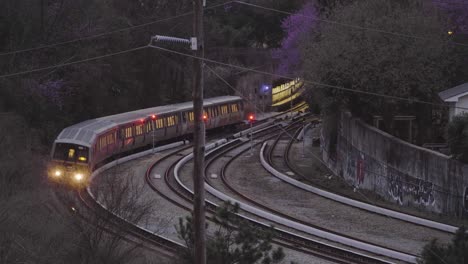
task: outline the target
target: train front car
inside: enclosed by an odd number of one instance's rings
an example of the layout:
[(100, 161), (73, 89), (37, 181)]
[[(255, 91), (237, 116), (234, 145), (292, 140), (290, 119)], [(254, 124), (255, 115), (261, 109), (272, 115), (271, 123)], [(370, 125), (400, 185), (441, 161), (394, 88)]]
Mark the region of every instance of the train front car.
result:
[(70, 143), (56, 141), (53, 147), (51, 157), (51, 162), (49, 166), (48, 175), (51, 180), (67, 185), (76, 186), (86, 186), (91, 172), (89, 164), (90, 154), (89, 147)]

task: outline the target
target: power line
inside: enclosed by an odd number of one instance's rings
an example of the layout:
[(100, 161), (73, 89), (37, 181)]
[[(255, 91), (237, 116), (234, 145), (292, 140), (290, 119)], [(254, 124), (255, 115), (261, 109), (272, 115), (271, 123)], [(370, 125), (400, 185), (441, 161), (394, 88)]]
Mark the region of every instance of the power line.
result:
[[(0, 75), (0, 78), (4, 78), (37, 72), (45, 70), (57, 68), (104, 58), (122, 54), (139, 50), (149, 47), (176, 54), (201, 60), (207, 62), (241, 70), (249, 72), (253, 72), (266, 75), (292, 80), (296, 78), (290, 76), (272, 73), (242, 66), (222, 62), (201, 57), (181, 52), (152, 45), (146, 45), (135, 48), (125, 50), (118, 52), (76, 61), (72, 62), (54, 65), (46, 67), (13, 73), (2, 75)], [(364, 91), (333, 85), (302, 79), (304, 83), (315, 85), (319, 88), (330, 88), (349, 92), (362, 94), (380, 97), (412, 103), (416, 103), (444, 107), (450, 107), (445, 104), (439, 104), (431, 102), (389, 95), (380, 93)], [(457, 109), (468, 110), (467, 107), (455, 107)]]
[[(450, 107), (445, 104), (441, 104), (425, 101), (396, 96), (373, 92), (359, 90), (333, 85), (312, 81), (307, 80), (303, 79), (303, 82), (309, 84), (314, 85), (319, 87), (317, 88), (329, 88), (349, 92), (363, 94), (373, 96), (382, 97), (387, 99), (391, 99), (395, 100), (404, 101), (411, 103), (416, 103), (436, 106), (443, 107)], [(293, 80), (297, 77), (293, 77), (259, 70), (237, 65), (222, 62), (205, 58), (197, 57), (197, 56), (157, 46), (149, 45), (149, 47), (176, 54), (201, 60), (207, 62), (224, 66), (257, 73), (286, 79)], [(468, 107), (453, 107), (455, 108), (464, 110), (468, 110)]]
[[(74, 43), (79, 41), (92, 39), (117, 33), (119, 33), (154, 24), (167, 21), (186, 16), (193, 14), (195, 12), (191, 11), (182, 14), (161, 19), (137, 25), (110, 31), (93, 35), (83, 37), (65, 41), (49, 44), (41, 46), (23, 49), (5, 52), (0, 54), (0, 56), (10, 55), (15, 54), (43, 49), (48, 48)], [(227, 2), (213, 5), (205, 8), (206, 9), (211, 9), (233, 2), (229, 1)]]
[[(319, 18), (302, 14), (285, 11), (277, 9), (246, 2), (236, 0), (232, 1), (232, 2), (261, 9), (271, 11), (288, 15), (296, 15), (313, 19), (313, 20), (330, 24), (337, 25), (354, 29), (370, 31), (395, 36), (406, 38), (411, 38), (415, 39), (424, 40), (434, 41), (434, 38), (418, 36), (402, 33), (389, 31), (381, 29), (376, 28), (372, 28), (356, 25), (350, 24), (329, 20)], [(456, 45), (468, 47), (468, 44), (457, 42), (450, 41), (450, 43)]]
[(148, 47), (147, 45), (143, 46), (142, 46), (117, 52), (103, 55), (86, 59), (71, 62), (53, 65), (51, 66), (24, 71), (13, 73), (2, 75), (0, 75), (0, 78), (5, 78), (10, 77), (27, 74), (41, 71), (46, 70), (62, 67), (85, 62), (92, 61), (100, 59), (127, 53), (135, 51), (144, 49)]

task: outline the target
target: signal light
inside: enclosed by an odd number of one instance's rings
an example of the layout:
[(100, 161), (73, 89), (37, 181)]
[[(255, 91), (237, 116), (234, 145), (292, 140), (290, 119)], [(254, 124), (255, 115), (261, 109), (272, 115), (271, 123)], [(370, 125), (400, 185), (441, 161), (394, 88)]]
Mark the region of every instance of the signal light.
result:
[(152, 120), (153, 119), (156, 119), (156, 115), (151, 115)]
[(254, 121), (255, 118), (253, 114), (249, 115), (248, 119), (250, 120), (248, 121)]
[(208, 118), (207, 115), (203, 115), (202, 117), (205, 122)]

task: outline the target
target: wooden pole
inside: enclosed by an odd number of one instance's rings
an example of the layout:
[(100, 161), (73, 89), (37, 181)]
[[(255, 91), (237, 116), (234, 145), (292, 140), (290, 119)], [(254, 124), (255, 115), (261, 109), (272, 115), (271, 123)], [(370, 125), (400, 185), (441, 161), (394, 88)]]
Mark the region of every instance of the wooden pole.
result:
[[(194, 59), (193, 64), (193, 94), (194, 116), (194, 145), (193, 149), (194, 155), (194, 169), (193, 173), (194, 189), (194, 244), (195, 242), (194, 250), (195, 264), (206, 264), (206, 246), (205, 223), (205, 206), (204, 173), (205, 136), (205, 125), (202, 118), (203, 112), (203, 61), (198, 59)], [(197, 48), (195, 52), (196, 57), (204, 57), (203, 34), (203, 0), (194, 0), (194, 23), (193, 28), (194, 36), (197, 40)]]

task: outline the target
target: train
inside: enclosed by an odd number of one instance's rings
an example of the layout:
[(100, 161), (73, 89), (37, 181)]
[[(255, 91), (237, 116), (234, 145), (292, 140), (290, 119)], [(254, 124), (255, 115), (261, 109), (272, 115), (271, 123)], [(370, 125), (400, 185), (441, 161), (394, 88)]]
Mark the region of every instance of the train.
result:
[[(88, 184), (91, 173), (100, 166), (113, 158), (123, 156), (141, 149), (148, 148), (156, 144), (176, 139), (189, 137), (194, 131), (194, 114), (192, 101), (174, 104), (154, 107), (87, 120), (63, 129), (53, 143), (47, 175), (51, 180), (62, 184), (84, 186)], [(222, 96), (204, 99), (203, 106), (203, 119), (207, 130), (239, 124), (245, 119), (244, 103), (240, 96)]]

